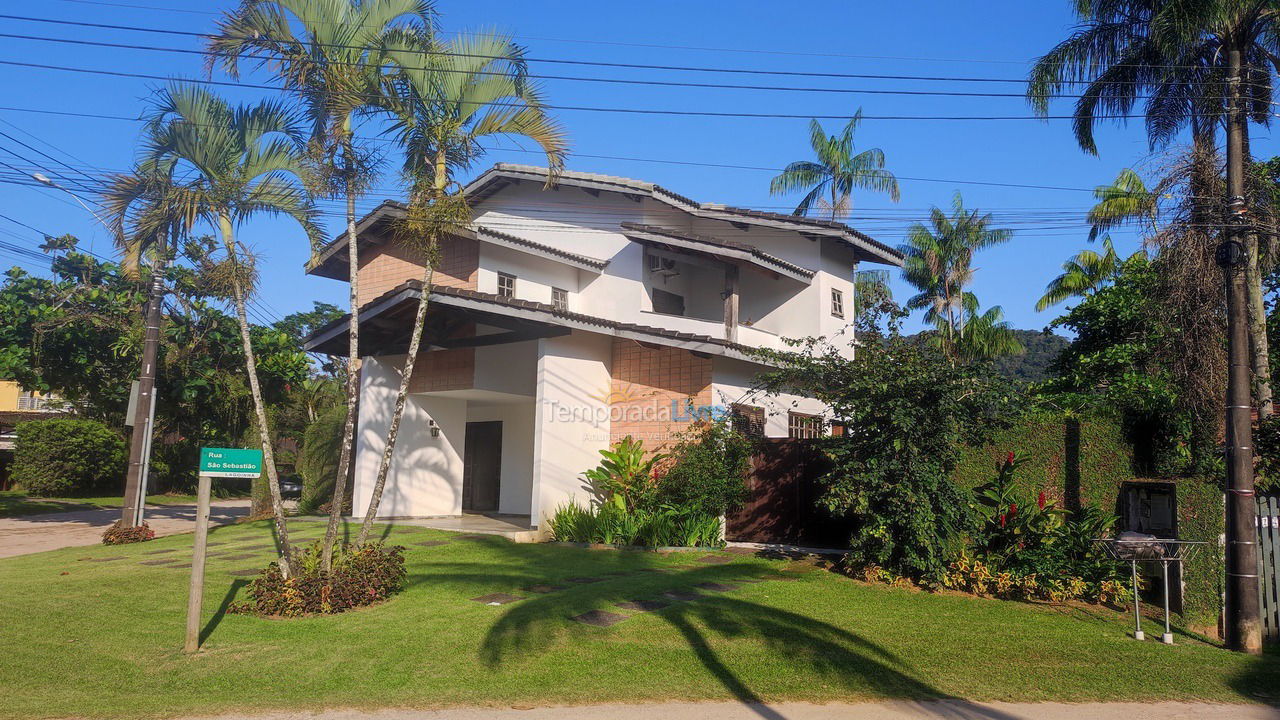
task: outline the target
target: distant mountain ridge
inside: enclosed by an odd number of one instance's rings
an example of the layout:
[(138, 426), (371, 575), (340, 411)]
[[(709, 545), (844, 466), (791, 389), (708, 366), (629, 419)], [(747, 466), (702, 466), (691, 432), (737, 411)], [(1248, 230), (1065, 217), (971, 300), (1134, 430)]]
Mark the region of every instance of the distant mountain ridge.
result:
[[(1015, 329), (1013, 332), (1026, 349), (1024, 354), (1003, 357), (994, 361), (995, 368), (1001, 374), (1012, 379), (1030, 383), (1045, 381), (1053, 376), (1052, 365), (1059, 355), (1071, 343), (1068, 339), (1059, 335), (1042, 331)], [(933, 331), (925, 331), (907, 337), (924, 341), (926, 335)]]

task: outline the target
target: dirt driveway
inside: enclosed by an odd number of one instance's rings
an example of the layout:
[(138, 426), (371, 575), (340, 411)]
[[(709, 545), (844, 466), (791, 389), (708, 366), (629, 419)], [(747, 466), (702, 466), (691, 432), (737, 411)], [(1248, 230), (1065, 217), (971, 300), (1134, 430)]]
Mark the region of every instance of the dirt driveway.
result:
[[(0, 558), (22, 555), (69, 547), (99, 545), (103, 531), (120, 517), (120, 509), (102, 509), (42, 514), (11, 518), (0, 518)], [(146, 505), (145, 519), (158, 536), (189, 532), (194, 529), (195, 505)], [(250, 503), (247, 499), (216, 501), (212, 504), (210, 518), (212, 525), (227, 524), (248, 515)]]

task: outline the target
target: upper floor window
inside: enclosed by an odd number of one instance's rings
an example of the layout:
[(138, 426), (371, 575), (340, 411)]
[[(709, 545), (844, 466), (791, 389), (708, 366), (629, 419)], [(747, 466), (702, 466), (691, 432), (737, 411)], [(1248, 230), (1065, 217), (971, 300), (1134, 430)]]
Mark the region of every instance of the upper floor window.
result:
[(789, 438), (814, 439), (822, 437), (823, 421), (819, 416), (790, 412), (788, 419)]
[(831, 294), (831, 315), (838, 318), (844, 318), (844, 303), (842, 290), (837, 289), (832, 289)]
[(654, 312), (671, 315), (677, 315), (681, 316), (685, 315), (685, 301), (683, 296), (673, 293), (655, 288), (651, 294)]
[(497, 293), (499, 297), (512, 298), (515, 296), (516, 277), (510, 274), (498, 272)]
[(563, 289), (552, 287), (551, 294), (552, 304), (555, 309), (560, 310), (568, 310), (568, 302), (567, 291)]

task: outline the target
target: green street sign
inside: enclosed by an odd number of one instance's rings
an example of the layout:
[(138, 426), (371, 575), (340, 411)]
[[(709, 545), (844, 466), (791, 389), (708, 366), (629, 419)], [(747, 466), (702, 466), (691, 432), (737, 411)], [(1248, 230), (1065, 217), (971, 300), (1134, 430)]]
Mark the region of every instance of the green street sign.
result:
[(201, 448), (199, 474), (213, 477), (236, 478), (258, 478), (262, 471), (263, 454), (261, 450), (229, 448)]

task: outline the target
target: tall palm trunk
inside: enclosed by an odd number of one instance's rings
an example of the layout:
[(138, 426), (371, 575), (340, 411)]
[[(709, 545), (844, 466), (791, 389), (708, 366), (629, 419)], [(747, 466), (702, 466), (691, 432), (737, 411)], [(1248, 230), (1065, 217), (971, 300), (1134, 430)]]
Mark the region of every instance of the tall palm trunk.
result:
[[(237, 268), (232, 277), (233, 299), (240, 332), (245, 361), (263, 454), (263, 464), (266, 470), (273, 514), (280, 547), (280, 570), (286, 579), (290, 577), (293, 556), (286, 523), (277, 469), (275, 465), (269, 424), (259, 382), (246, 308), (244, 288)], [(238, 266), (238, 257), (230, 218), (225, 215), (219, 218), (220, 228), (229, 259)]]
[(1254, 398), (1260, 420), (1274, 413), (1269, 356), (1269, 344), (1267, 332), (1267, 319), (1262, 289), (1261, 260), (1260, 256), (1261, 244), (1258, 232), (1249, 232), (1245, 237), (1247, 261), (1245, 269), (1248, 299)]
[(344, 122), (344, 134), (342, 142), (344, 161), (349, 283), (349, 350), (345, 388), (347, 409), (329, 516), (321, 554), (322, 571), (331, 571), (332, 554), (346, 498), (345, 494), (352, 454), (358, 406), (361, 363), (359, 352), (359, 257), (357, 244), (353, 144), (349, 116)]
[[(435, 250), (438, 244), (439, 223), (432, 222), (429, 226), (421, 293), (412, 332), (391, 421), (387, 434), (372, 497), (359, 533), (357, 543), (362, 544), (367, 540), (382, 497), (397, 439), (409, 388), (413, 374), (424, 328), (434, 273)], [(445, 154), (441, 151), (435, 159), (435, 171), (433, 187), (434, 202), (440, 202), (447, 186), (447, 167)]]
[[(413, 375), (429, 303), (429, 296), (433, 280), (434, 260), (428, 259), (422, 281), (422, 288), (405, 362), (391, 420), (385, 440), (385, 445), (372, 493), (372, 497), (364, 518), (357, 540), (357, 544), (362, 544), (367, 541), (383, 494), (403, 415), (407, 400), (408, 389)], [(436, 244), (433, 237), (431, 245)]]

